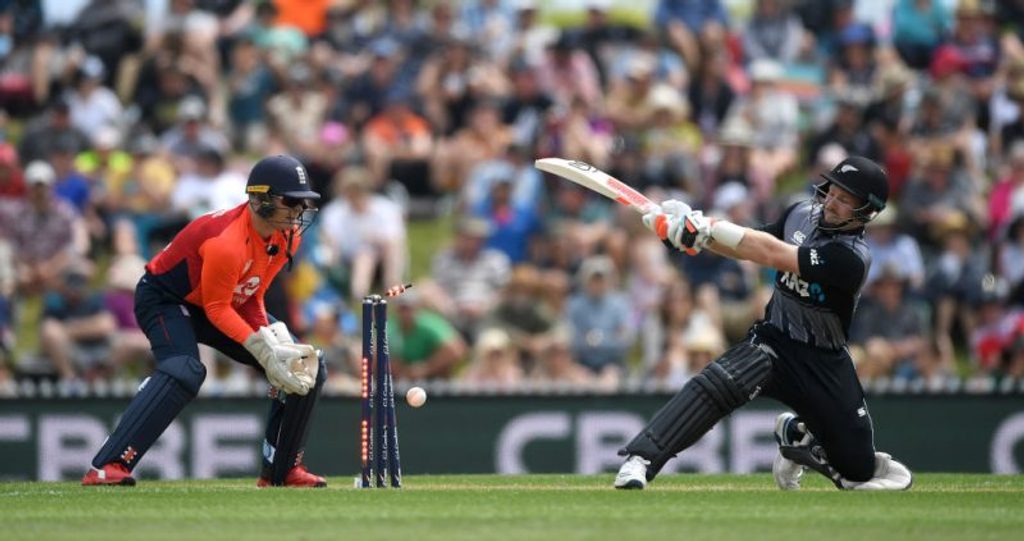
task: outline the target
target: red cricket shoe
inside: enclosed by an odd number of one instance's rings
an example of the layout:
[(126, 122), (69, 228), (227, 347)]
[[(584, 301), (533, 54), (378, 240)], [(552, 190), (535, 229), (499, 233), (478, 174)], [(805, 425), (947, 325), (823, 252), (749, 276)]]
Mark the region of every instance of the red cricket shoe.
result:
[(135, 486), (136, 480), (131, 476), (131, 472), (122, 464), (118, 462), (112, 462), (105, 465), (100, 469), (90, 467), (89, 471), (82, 477), (82, 486)]
[[(311, 473), (306, 468), (303, 464), (296, 464), (288, 473), (282, 486), (289, 487), (321, 488), (327, 486), (325, 478)], [(267, 477), (261, 477), (257, 483), (257, 487), (260, 488), (271, 486), (271, 480)]]

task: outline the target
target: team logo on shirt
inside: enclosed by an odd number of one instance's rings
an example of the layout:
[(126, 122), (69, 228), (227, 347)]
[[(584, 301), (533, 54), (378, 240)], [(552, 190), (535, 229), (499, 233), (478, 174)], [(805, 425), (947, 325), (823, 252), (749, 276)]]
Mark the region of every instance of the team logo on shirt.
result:
[(787, 272), (780, 275), (778, 279), (779, 283), (786, 288), (802, 298), (810, 299), (818, 303), (824, 303), (826, 298), (824, 291), (820, 284), (808, 282), (799, 277), (796, 273)]
[(235, 286), (233, 293), (232, 302), (235, 305), (240, 305), (246, 302), (259, 288), (261, 281), (259, 276), (251, 276)]
[(805, 240), (805, 234), (801, 231), (798, 230), (793, 233), (792, 238), (793, 242), (798, 246), (802, 245)]

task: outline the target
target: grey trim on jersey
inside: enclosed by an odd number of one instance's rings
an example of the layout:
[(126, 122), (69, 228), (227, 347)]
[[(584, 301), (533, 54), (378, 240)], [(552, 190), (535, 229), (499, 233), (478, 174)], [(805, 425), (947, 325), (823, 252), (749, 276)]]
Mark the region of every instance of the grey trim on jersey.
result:
[(787, 294), (774, 293), (769, 308), (766, 318), (772, 325), (781, 330), (794, 340), (829, 349), (838, 349), (846, 345), (846, 334), (839, 316), (830, 310), (813, 307), (809, 307)]
[(826, 349), (840, 349), (846, 345), (849, 326), (871, 263), (871, 255), (860, 230), (849, 233), (822, 232), (816, 227), (822, 208), (811, 200), (795, 205), (785, 217), (782, 240), (787, 243), (810, 248), (836, 243), (846, 246), (864, 262), (864, 273), (855, 289), (845, 290), (823, 284), (825, 303), (816, 304), (786, 288), (780, 287), (778, 279), (771, 299), (766, 310), (765, 320), (791, 338), (799, 342)]

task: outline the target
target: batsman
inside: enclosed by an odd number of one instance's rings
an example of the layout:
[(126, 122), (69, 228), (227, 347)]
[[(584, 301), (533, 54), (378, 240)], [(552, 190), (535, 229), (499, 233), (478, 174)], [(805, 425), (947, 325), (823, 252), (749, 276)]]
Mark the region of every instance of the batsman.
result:
[(755, 230), (706, 216), (682, 202), (671, 199), (643, 217), (644, 224), (672, 246), (692, 254), (707, 249), (722, 256), (750, 261), (776, 269), (775, 288), (762, 319), (754, 323), (745, 340), (733, 346), (689, 381), (619, 453), (627, 457), (613, 484), (618, 489), (644, 489), (671, 458), (695, 443), (721, 419), (761, 394), (778, 400), (793, 410), (777, 417), (774, 432), (780, 449), (773, 463), (773, 476), (780, 489), (796, 490), (807, 467), (824, 475), (840, 489), (905, 490), (913, 484), (910, 470), (889, 455), (874, 449), (872, 422), (847, 344), (848, 329), (871, 263), (871, 255), (863, 238), (865, 225), (884, 209), (888, 195), (888, 177), (881, 167), (869, 159), (854, 156), (838, 163), (816, 187), (815, 197), (788, 207), (777, 222)]
[(233, 208), (211, 212), (192, 221), (149, 264), (135, 291), (135, 316), (150, 342), (157, 368), (142, 384), (114, 430), (92, 460), (91, 466), (81, 481), (83, 485), (135, 485), (132, 470), (179, 413), (196, 396), (206, 376), (206, 369), (199, 359), (198, 343), (205, 343), (238, 362), (250, 365), (263, 373), (272, 385), (270, 410), (263, 447), (262, 474), (256, 486), (324, 487), (325, 478), (309, 473), (301, 460), (312, 412), (326, 377), (323, 356), (310, 345), (297, 343), (283, 322), (274, 321), (265, 311), (264, 294), (276, 274), (295, 257), (303, 233), (312, 222), (320, 195), (310, 188), (308, 175), (302, 164), (292, 156), (278, 155), (261, 159), (250, 171), (246, 189), (248, 201)]

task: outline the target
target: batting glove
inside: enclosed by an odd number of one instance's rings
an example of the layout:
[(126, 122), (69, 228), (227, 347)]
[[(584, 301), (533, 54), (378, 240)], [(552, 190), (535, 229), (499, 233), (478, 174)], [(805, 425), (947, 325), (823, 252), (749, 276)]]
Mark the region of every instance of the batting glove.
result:
[(668, 238), (672, 245), (690, 255), (695, 255), (701, 252), (708, 244), (711, 238), (711, 232), (712, 220), (704, 216), (702, 211), (690, 211), (682, 220), (672, 220), (669, 225)]
[(678, 221), (682, 220), (692, 210), (690, 206), (682, 201), (670, 199), (662, 203), (657, 210), (644, 214), (642, 217), (643, 225), (656, 234), (661, 240), (668, 240), (668, 235), (669, 223), (673, 220)]

